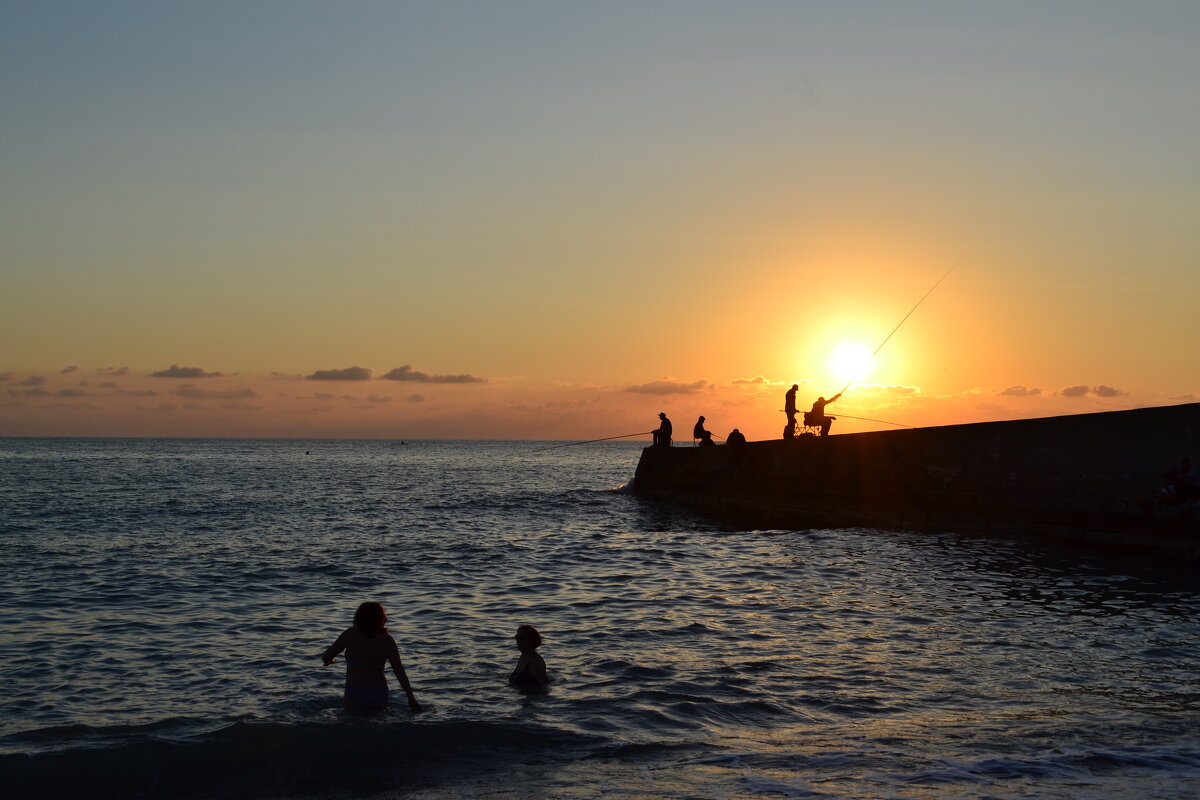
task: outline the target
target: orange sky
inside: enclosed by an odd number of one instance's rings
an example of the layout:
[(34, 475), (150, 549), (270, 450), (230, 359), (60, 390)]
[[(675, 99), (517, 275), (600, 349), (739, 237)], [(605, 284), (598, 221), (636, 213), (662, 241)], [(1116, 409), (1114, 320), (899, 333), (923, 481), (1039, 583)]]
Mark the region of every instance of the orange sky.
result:
[[(0, 435), (592, 438), (649, 430), (662, 410), (685, 432), (701, 413), (719, 436), (738, 426), (753, 439), (779, 436), (784, 389), (799, 381), (802, 405), (845, 384), (829, 359), (846, 344), (872, 351), (946, 270), (955, 268), (831, 411), (917, 426), (1195, 401), (1200, 394), (1200, 244), (1199, 6), (1006, 3), (1006, 10), (883, 3), (848, 7), (694, 6), (682, 21), (667, 4), (558, 7), (521, 3), (456, 10), (404, 4), (331, 16), (301, 4), (283, 17), (264, 4), (238, 14), (202, 3), (139, 11), (79, 4), (3, 11), (0, 82)], [(887, 427), (841, 418), (834, 432)]]

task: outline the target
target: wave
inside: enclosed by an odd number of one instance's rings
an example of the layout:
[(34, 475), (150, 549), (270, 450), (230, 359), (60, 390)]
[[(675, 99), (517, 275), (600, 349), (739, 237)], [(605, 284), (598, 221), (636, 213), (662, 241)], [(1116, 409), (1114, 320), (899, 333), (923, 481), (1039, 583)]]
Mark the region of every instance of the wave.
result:
[(239, 722), (216, 731), (173, 740), (149, 736), (161, 726), (123, 726), (119, 729), (90, 728), (81, 732), (78, 726), (27, 732), (21, 738), (46, 744), (56, 739), (74, 742), (74, 749), (0, 756), (0, 782), (9, 798), (69, 796), (83, 798), (322, 796), (328, 794), (363, 796), (421, 785), (440, 785), (471, 774), (509, 767), (510, 762), (532, 758), (574, 760), (608, 744), (608, 740), (544, 727), (508, 722), (447, 721), (427, 724), (369, 718), (348, 720), (342, 717), (338, 722), (293, 724)]

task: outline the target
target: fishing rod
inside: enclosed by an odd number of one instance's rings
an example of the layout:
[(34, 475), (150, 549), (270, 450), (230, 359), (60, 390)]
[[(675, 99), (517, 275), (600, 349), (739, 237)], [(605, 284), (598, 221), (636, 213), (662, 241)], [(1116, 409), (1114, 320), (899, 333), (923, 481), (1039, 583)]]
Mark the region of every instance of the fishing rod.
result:
[(653, 433), (653, 431), (641, 432), (590, 440), (569, 443), (536, 449), (528, 452), (532, 453), (572, 446), (584, 444), (623, 438), (627, 438), (635, 436), (646, 435)]
[[(925, 300), (949, 274), (953, 271), (954, 267), (951, 267), (921, 298), (887, 336), (864, 363), (864, 367), (863, 371), (898, 330)], [(849, 386), (858, 376), (850, 380), (839, 394), (844, 393)]]
[(907, 428), (913, 428), (914, 426), (907, 425), (900, 423), (870, 418), (861, 417), (840, 413), (839, 412), (838, 417), (852, 419), (875, 422), (902, 427)]

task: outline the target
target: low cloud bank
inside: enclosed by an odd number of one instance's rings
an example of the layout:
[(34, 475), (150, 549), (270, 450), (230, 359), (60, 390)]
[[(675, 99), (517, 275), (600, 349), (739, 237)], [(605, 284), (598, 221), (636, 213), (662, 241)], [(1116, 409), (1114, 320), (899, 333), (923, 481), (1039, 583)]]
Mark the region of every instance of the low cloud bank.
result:
[(999, 392), (999, 395), (1019, 397), (1041, 395), (1041, 389), (1027, 387), (1023, 385), (1015, 385), (1007, 388)]
[(1059, 394), (1066, 397), (1081, 397), (1090, 395), (1102, 398), (1111, 398), (1128, 395), (1127, 392), (1105, 385), (1101, 385), (1090, 387), (1086, 385), (1076, 385), (1062, 389)]
[(669, 378), (664, 378), (659, 380), (627, 387), (623, 391), (633, 393), (655, 395), (689, 394), (712, 388), (712, 384), (704, 380), (700, 380), (690, 383), (685, 383)]
[(469, 374), (431, 374), (415, 370), (409, 364), (393, 369), (380, 377), (384, 380), (448, 384), (479, 383), (487, 383), (485, 378)]
[(172, 391), (176, 395), (192, 399), (219, 399), (228, 400), (252, 398), (257, 398), (259, 395), (249, 388), (245, 387), (239, 389), (211, 390), (203, 389), (191, 384), (186, 384)]
[(173, 364), (167, 369), (151, 373), (151, 377), (169, 378), (192, 379), (223, 377), (223, 373), (217, 372), (211, 372), (199, 367), (182, 367), (177, 364)]
[(304, 378), (307, 380), (330, 381), (364, 381), (371, 380), (373, 376), (373, 371), (367, 368), (356, 366), (340, 369), (318, 370)]

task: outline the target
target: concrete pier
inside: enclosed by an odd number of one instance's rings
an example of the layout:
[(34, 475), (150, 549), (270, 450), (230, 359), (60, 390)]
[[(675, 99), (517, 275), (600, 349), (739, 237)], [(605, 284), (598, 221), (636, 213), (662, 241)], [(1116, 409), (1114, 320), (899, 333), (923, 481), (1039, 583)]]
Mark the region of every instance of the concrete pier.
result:
[(1200, 403), (1070, 416), (756, 442), (742, 446), (645, 448), (635, 475), (634, 492), (647, 497), (685, 504), (761, 527), (805, 528), (862, 526), (895, 529), (1022, 532), (1109, 545), (1196, 553), (1200, 542), (1200, 510), (1195, 504), (1175, 506), (1155, 502), (1170, 469), (1185, 456), (1200, 464)]

